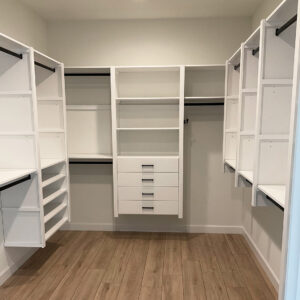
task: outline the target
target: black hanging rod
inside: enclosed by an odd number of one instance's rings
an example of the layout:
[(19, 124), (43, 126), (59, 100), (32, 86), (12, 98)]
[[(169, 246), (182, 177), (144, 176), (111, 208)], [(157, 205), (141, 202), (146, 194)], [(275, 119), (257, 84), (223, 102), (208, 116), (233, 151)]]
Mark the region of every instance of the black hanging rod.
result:
[(2, 191), (10, 188), (21, 183), (26, 181), (31, 180), (31, 175), (29, 175), (23, 178), (8, 184), (4, 186), (0, 187), (0, 191)]
[(23, 59), (23, 55), (21, 54), (19, 54), (17, 53), (2, 47), (0, 47), (0, 51), (1, 51), (9, 55), (16, 57), (20, 59)]
[(234, 66), (234, 70), (238, 70), (240, 67), (240, 63)]
[(284, 211), (284, 208), (281, 206), (270, 197), (267, 195), (266, 194), (266, 198), (270, 201), (276, 206), (283, 211)]
[(294, 23), (297, 21), (297, 14), (294, 16), (283, 25), (280, 27), (276, 29), (276, 36), (278, 36), (288, 28)]
[(258, 47), (252, 50), (252, 55), (254, 56), (259, 52), (260, 48)]
[(111, 73), (65, 73), (65, 76), (108, 76), (109, 78), (110, 74)]
[(52, 68), (36, 61), (34, 63), (35, 65), (50, 71), (54, 73), (55, 72), (55, 68)]
[(112, 161), (69, 161), (69, 164), (112, 164)]
[(225, 104), (223, 103), (185, 103), (184, 106), (222, 106)]

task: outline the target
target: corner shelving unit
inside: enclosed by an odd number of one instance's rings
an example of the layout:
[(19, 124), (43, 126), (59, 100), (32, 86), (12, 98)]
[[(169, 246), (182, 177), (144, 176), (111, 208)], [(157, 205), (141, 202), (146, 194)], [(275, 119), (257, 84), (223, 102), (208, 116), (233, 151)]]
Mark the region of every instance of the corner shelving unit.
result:
[(66, 91), (67, 103), (68, 135), (69, 161), (112, 161), (111, 123), (110, 68), (96, 67), (69, 67), (65, 69)]
[(111, 69), (112, 103), (112, 132), (114, 180), (114, 215), (127, 214), (177, 215), (182, 219), (183, 189), (183, 134), (184, 90), (184, 67), (171, 66), (173, 67), (119, 67)]
[(70, 220), (69, 178), (66, 133), (66, 110), (64, 80), (64, 68), (62, 64), (36, 51), (34, 53), (35, 69), (36, 93), (38, 117), (39, 146), (41, 173), (41, 190), (43, 210), (43, 221), (45, 228), (45, 242), (64, 224)]
[(237, 155), (235, 179), (235, 186), (248, 186), (253, 184), (254, 158), (255, 129), (257, 98), (258, 74), (260, 41), (260, 26), (249, 38), (246, 42), (241, 45), (240, 77), (240, 89), (237, 114), (238, 118), (237, 135)]
[(224, 171), (233, 171), (236, 169), (237, 141), (238, 117), (239, 92), (240, 90), (240, 71), (241, 49), (238, 49), (230, 59), (226, 63), (225, 88), (224, 122), (223, 143), (223, 155)]

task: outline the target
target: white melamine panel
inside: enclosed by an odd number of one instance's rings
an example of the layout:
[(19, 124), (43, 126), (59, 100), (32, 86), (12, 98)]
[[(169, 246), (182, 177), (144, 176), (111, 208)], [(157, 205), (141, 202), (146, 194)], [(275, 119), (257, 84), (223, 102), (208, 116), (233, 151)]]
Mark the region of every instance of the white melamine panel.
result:
[(31, 175), (32, 179), (21, 183), (12, 187), (1, 192), (1, 202), (3, 208), (23, 208), (28, 209), (32, 208), (34, 209), (38, 209), (40, 205), (39, 196), (39, 191), (38, 180), (37, 175)]
[(112, 150), (111, 133), (111, 111), (109, 106), (105, 106), (101, 107), (95, 107), (95, 109), (88, 110), (72, 109), (68, 109), (67, 113), (68, 139), (68, 149), (69, 153), (101, 154), (111, 154)]
[(239, 170), (248, 171), (253, 171), (254, 165), (254, 136), (241, 136), (240, 138), (239, 157)]
[(290, 120), (291, 108), (292, 86), (263, 86), (262, 107), (261, 128), (260, 130), (261, 134), (288, 134), (289, 132)]
[(64, 112), (63, 111), (63, 102), (61, 101), (39, 101), (38, 104), (38, 117), (39, 129), (54, 130), (62, 130), (64, 126), (63, 117)]
[(228, 129), (237, 129), (237, 121), (238, 103), (237, 99), (232, 99), (234, 100), (227, 100), (226, 109), (226, 121), (225, 128)]
[(61, 212), (54, 217), (49, 220), (45, 225), (45, 239), (46, 241), (56, 232), (68, 221), (67, 211), (66, 210)]
[(124, 69), (121, 71), (117, 69), (117, 97), (170, 97), (179, 96), (179, 68), (173, 68), (173, 70), (164, 70), (156, 68), (146, 68), (137, 72), (132, 69)]
[(243, 131), (253, 131), (255, 130), (256, 112), (257, 94), (255, 93), (243, 93), (241, 101), (242, 101), (241, 106), (241, 125), (240, 130)]
[(258, 169), (258, 184), (285, 185), (287, 178), (287, 171), (288, 149), (288, 142), (284, 141), (261, 141), (260, 144), (259, 154)]
[(178, 158), (173, 157), (175, 158), (144, 157), (118, 157), (118, 172), (128, 172), (126, 173), (133, 172), (144, 173), (149, 172), (153, 173), (154, 172), (178, 172), (179, 165), (178, 164)]
[(172, 187), (177, 187), (178, 185), (178, 173), (118, 173), (118, 186), (136, 187), (159, 186)]
[(38, 66), (35, 66), (36, 77), (36, 81), (37, 99), (46, 97), (49, 98), (53, 97), (54, 99), (60, 97), (62, 97), (62, 84), (61, 86), (62, 80), (61, 75), (60, 68), (57, 68), (55, 72), (50, 71), (45, 69)]
[[(275, 35), (275, 28), (266, 27), (265, 44), (265, 50), (264, 57), (265, 61), (264, 65), (263, 78), (266, 79), (292, 79), (293, 75), (294, 49), (294, 44), (292, 43), (282, 35), (278, 36)], [(295, 39), (295, 31), (290, 31), (290, 34), (294, 34), (294, 41)]]
[(3, 215), (3, 222), (5, 241), (5, 245), (14, 244), (23, 247), (36, 245), (37, 248), (42, 243), (41, 238), (41, 233), (40, 212), (27, 212), (18, 211), (14, 209), (5, 209), (5, 213)]
[(9, 132), (13, 133), (18, 132), (33, 132), (33, 110), (31, 101), (31, 95), (25, 96), (20, 95), (20, 96), (9, 95), (5, 96), (3, 94), (0, 98), (0, 132), (4, 132), (8, 133)]
[(0, 164), (1, 168), (6, 169), (4, 168), (11, 169), (36, 169), (35, 141), (33, 136), (0, 136)]
[(142, 214), (167, 215), (177, 215), (178, 213), (178, 202), (176, 201), (120, 201), (119, 204), (119, 214)]
[(134, 155), (149, 156), (178, 155), (179, 147), (179, 134), (177, 130), (171, 131), (158, 130), (156, 131), (122, 131), (118, 132), (118, 155)]
[(153, 187), (118, 187), (118, 200), (121, 201), (136, 201), (140, 200), (147, 201), (164, 201), (168, 200), (173, 201), (178, 201), (178, 195), (179, 191), (178, 187), (159, 187), (155, 186)]
[(239, 81), (240, 75), (239, 68), (238, 70), (234, 70), (234, 66), (231, 64), (229, 64), (228, 66), (228, 70), (227, 89), (227, 96), (235, 96), (239, 95)]
[(236, 158), (236, 154), (237, 138), (237, 134), (235, 133), (225, 133), (225, 149), (224, 158), (227, 159), (231, 159), (235, 160)]
[(179, 108), (178, 104), (172, 105), (127, 105), (118, 105), (117, 116), (117, 123), (118, 127), (123, 128), (148, 128), (171, 127), (179, 127)]
[(15, 91), (27, 91), (31, 90), (30, 84), (30, 80), (29, 65), (30, 65), (29, 58), (29, 54), (23, 54), (23, 60), (6, 54), (0, 51), (0, 92)]
[(39, 135), (40, 147), (40, 154), (42, 159), (47, 158), (51, 158), (49, 159), (56, 158), (64, 158), (65, 156), (65, 147), (64, 134), (56, 133), (40, 133)]
[(68, 105), (91, 105), (110, 104), (111, 99), (110, 78), (109, 76), (65, 76), (66, 88), (66, 100)]
[(185, 97), (194, 97), (192, 96), (201, 97), (220, 96), (224, 95), (224, 69), (218, 69), (214, 70), (203, 67), (195, 68), (190, 67), (188, 71), (186, 67), (185, 76)]
[(244, 53), (245, 57), (244, 56), (243, 76), (243, 84), (242, 82), (243, 89), (257, 88), (258, 80), (258, 54), (254, 55), (252, 55), (252, 49), (245, 49)]

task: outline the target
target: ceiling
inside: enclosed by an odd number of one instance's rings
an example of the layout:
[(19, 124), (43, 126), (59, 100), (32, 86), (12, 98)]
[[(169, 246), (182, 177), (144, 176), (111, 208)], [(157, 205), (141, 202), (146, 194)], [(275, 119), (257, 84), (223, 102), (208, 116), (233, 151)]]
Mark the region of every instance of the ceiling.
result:
[(187, 18), (210, 17), (225, 17), (248, 16), (252, 16), (257, 7), (263, 0), (19, 0), (33, 9), (41, 16), (48, 20), (88, 20), (111, 19), (145, 19), (168, 18)]

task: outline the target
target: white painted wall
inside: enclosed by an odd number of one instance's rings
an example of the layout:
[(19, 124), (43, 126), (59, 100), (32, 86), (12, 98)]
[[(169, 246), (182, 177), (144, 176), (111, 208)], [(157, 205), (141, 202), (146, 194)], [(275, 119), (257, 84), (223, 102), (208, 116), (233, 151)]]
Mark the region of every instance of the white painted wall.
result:
[(0, 32), (16, 39), (21, 42), (33, 47), (38, 50), (45, 53), (47, 52), (47, 25), (45, 20), (23, 4), (16, 0), (0, 0)]
[(253, 32), (260, 24), (260, 21), (263, 19), (268, 17), (274, 10), (283, 0), (263, 0), (259, 6), (257, 8), (252, 18), (252, 28)]

